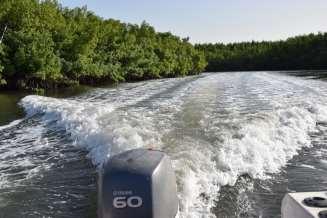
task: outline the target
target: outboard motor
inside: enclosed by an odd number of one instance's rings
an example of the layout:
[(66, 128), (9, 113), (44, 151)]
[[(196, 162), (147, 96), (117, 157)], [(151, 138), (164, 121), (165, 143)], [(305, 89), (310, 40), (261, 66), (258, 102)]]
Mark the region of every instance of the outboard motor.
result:
[(177, 196), (175, 175), (172, 168), (170, 158), (162, 152), (153, 150), (141, 149), (135, 149), (114, 156), (108, 160), (99, 174), (98, 187), (98, 216), (101, 218), (175, 218), (178, 210), (178, 200)]

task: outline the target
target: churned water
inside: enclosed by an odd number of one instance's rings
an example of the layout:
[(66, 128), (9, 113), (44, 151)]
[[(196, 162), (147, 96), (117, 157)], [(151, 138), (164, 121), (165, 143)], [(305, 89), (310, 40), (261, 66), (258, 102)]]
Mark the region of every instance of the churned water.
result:
[(325, 81), (279, 73), (263, 72), (228, 73), (205, 74), (199, 76), (122, 84), (113, 88), (97, 88), (75, 97), (61, 99), (31, 95), (23, 98), (19, 103), (26, 113), (26, 117), (0, 127), (0, 217), (96, 217), (96, 171), (106, 159), (113, 155), (126, 150), (140, 147), (161, 149), (171, 157), (176, 174), (180, 204), (179, 218), (215, 217), (280, 217), (280, 204), (284, 193), (294, 191), (317, 191), (325, 189), (327, 182), (327, 85)]

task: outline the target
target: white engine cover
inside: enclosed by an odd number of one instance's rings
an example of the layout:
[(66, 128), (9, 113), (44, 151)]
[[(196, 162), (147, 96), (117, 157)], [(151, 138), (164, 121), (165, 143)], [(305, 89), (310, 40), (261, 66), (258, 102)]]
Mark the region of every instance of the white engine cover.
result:
[(304, 199), (312, 197), (316, 197), (325, 198), (327, 199), (327, 192), (303, 192), (299, 193), (290, 193), (286, 194), (284, 198), (283, 198), (281, 210), (282, 216), (282, 218), (319, 218), (319, 212), (326, 210), (327, 210), (327, 207), (312, 207), (308, 206), (304, 203)]

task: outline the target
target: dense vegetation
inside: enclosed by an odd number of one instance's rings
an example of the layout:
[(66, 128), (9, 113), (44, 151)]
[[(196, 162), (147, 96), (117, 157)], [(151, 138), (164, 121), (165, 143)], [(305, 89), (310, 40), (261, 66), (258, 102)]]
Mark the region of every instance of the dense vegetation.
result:
[(202, 44), (196, 45), (196, 48), (205, 52), (205, 55), (208, 62), (207, 71), (235, 71), (258, 70), (287, 70), (310, 69), (327, 69), (327, 33), (318, 33), (290, 38), (284, 41), (279, 41), (271, 42), (267, 41), (259, 42), (249, 42), (225, 44)]
[(0, 35), (7, 26), (7, 30), (0, 46), (0, 87), (5, 88), (52, 88), (73, 83), (84, 83), (89, 84), (107, 81), (115, 82), (156, 78), (182, 76), (199, 73), (205, 68), (206, 62), (203, 54), (194, 48), (186, 39), (182, 39), (169, 33), (158, 33), (148, 24), (144, 22), (140, 25), (135, 25), (123, 23), (117, 20), (100, 18), (85, 8), (68, 9), (63, 7), (55, 0), (0, 0)]
[(139, 25), (128, 24), (112, 19), (104, 19), (87, 10), (85, 7), (72, 9), (62, 7), (56, 0), (0, 0), (0, 40), (4, 29), (6, 30), (3, 40), (0, 44), (0, 88), (22, 88), (26, 89), (51, 88), (79, 83), (92, 84), (109, 81), (113, 82), (141, 80), (145, 79), (191, 75), (204, 71), (208, 60), (207, 71), (266, 70), (327, 69), (327, 33), (313, 34), (291, 38), (284, 41), (277, 41), (249, 42), (225, 44), (200, 44), (193, 46), (186, 39), (182, 39), (169, 33), (160, 33), (148, 24), (144, 22)]

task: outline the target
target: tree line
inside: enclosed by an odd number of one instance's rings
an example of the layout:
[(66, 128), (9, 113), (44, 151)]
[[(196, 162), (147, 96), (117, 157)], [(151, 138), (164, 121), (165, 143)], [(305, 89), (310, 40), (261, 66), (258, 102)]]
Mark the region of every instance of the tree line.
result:
[(164, 33), (156, 32), (154, 28), (145, 22), (139, 25), (129, 24), (112, 19), (104, 19), (96, 15), (85, 7), (70, 9), (62, 6), (55, 0), (0, 0), (0, 37), (5, 27), (7, 29), (0, 47), (0, 87), (4, 88), (43, 89), (60, 87), (77, 83), (90, 84), (95, 84), (106, 81), (116, 82), (182, 76), (196, 74), (204, 70), (206, 62), (203, 52), (195, 49), (188, 39), (182, 39), (168, 32)]
[(124, 23), (118, 20), (110, 19), (104, 19), (96, 15), (85, 7), (71, 9), (61, 6), (57, 0), (0, 0), (0, 89), (15, 89), (19, 88), (28, 89), (46, 89), (77, 84), (97, 84), (105, 82), (118, 82), (192, 75), (204, 71), (288, 70), (307, 69), (327, 69), (327, 33), (312, 34), (294, 37), (281, 41), (246, 42), (225, 44), (219, 43), (214, 44), (210, 43), (192, 45), (187, 38), (183, 39), (168, 32), (164, 33), (156, 32), (154, 28), (145, 22), (139, 25)]
[(327, 69), (327, 33), (320, 33), (314, 34), (305, 35), (289, 38), (286, 40), (276, 41), (248, 42), (224, 44), (220, 43), (213, 44), (211, 43), (194, 45), (198, 50), (204, 52), (208, 63), (206, 70), (211, 72), (218, 71), (232, 71), (277, 70), (299, 70), (312, 69), (316, 70), (323, 69)]

